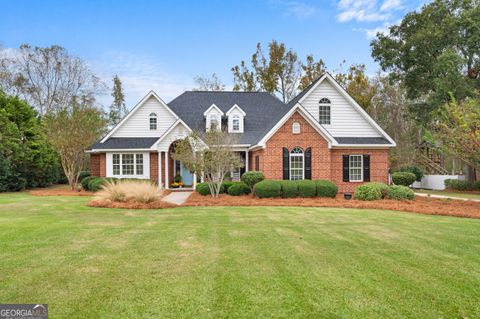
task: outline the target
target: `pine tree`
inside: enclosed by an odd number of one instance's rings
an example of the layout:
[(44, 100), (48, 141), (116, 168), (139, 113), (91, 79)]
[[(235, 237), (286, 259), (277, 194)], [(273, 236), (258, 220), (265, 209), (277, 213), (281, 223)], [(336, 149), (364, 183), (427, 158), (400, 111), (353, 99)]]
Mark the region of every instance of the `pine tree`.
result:
[(112, 96), (114, 98), (113, 102), (110, 107), (109, 116), (109, 125), (112, 127), (116, 125), (127, 113), (125, 102), (124, 104), (125, 98), (122, 88), (122, 84), (120, 79), (116, 74), (113, 78), (113, 83), (114, 83), (113, 87)]

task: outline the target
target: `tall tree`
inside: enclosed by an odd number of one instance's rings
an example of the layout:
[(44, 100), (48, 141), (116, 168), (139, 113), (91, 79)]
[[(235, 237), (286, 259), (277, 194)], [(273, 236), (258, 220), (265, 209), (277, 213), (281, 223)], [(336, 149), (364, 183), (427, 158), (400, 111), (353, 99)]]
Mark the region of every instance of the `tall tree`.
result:
[(373, 57), (381, 66), (384, 71), (391, 71), (391, 78), (404, 81), (407, 90), (408, 98), (416, 102), (411, 110), (419, 122), (430, 121), (432, 112), (451, 100), (451, 96), (459, 100), (473, 96), (475, 89), (480, 87), (480, 8), (478, 0), (436, 0), (422, 7), (421, 11), (408, 13), (400, 23), (389, 28), (389, 34), (377, 34), (377, 38), (371, 43)]
[(251, 69), (246, 65), (245, 61), (241, 61), (240, 65), (235, 66), (231, 69), (234, 76), (234, 90), (257, 91), (263, 91), (272, 94), (278, 94), (284, 103), (289, 101), (296, 95), (301, 75), (301, 65), (298, 59), (297, 53), (291, 49), (287, 50), (285, 44), (272, 40), (268, 45), (269, 50), (267, 59), (263, 51), (260, 43), (257, 44), (256, 51), (252, 56), (251, 61)]
[(72, 189), (76, 188), (80, 171), (84, 168), (88, 155), (84, 151), (92, 144), (104, 133), (107, 122), (103, 113), (98, 109), (87, 105), (77, 104), (73, 104), (54, 112), (50, 112), (44, 117), (47, 135), (50, 142), (58, 152), (65, 174)]
[(370, 112), (372, 107), (372, 100), (376, 93), (376, 89), (372, 82), (366, 74), (366, 70), (365, 65), (361, 64), (352, 64), (346, 73), (338, 73), (334, 76), (337, 80), (355, 100), (358, 104), (364, 108), (368, 112)]
[(303, 74), (300, 80), (299, 88), (300, 92), (307, 88), (310, 84), (324, 73), (326, 72), (326, 65), (322, 59), (315, 61), (313, 55), (307, 55), (306, 63), (301, 62), (301, 66)]
[(21, 96), (42, 115), (56, 109), (60, 109), (76, 101), (81, 101), (91, 104), (95, 103), (95, 95), (102, 92), (105, 87), (101, 80), (93, 74), (86, 64), (79, 58), (71, 55), (62, 47), (55, 45), (48, 47), (32, 47), (27, 44), (22, 44), (19, 49), (14, 51), (3, 49), (0, 56), (0, 86), (9, 94)]
[(213, 73), (210, 77), (202, 76), (197, 76), (193, 79), (197, 87), (193, 89), (196, 91), (224, 91), (225, 87), (225, 86), (219, 78), (216, 73)]
[(125, 97), (123, 92), (122, 85), (120, 78), (116, 74), (113, 78), (113, 88), (112, 93), (113, 101), (110, 106), (109, 115), (108, 113), (109, 126), (112, 127), (116, 125), (127, 113), (125, 102)]

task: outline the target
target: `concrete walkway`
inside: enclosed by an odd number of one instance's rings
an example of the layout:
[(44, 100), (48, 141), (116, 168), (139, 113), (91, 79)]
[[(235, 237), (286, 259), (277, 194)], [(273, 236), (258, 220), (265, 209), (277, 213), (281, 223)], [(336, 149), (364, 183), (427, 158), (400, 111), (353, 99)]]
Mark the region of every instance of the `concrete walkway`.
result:
[(188, 198), (192, 193), (191, 191), (184, 191), (180, 192), (172, 192), (168, 195), (161, 199), (163, 201), (178, 205), (183, 205), (181, 204), (185, 203)]
[(461, 200), (465, 201), (469, 201), (480, 202), (480, 200), (478, 199), (474, 199), (458, 197), (451, 196), (439, 195), (423, 193), (415, 193), (416, 196), (429, 197), (433, 198), (446, 199)]

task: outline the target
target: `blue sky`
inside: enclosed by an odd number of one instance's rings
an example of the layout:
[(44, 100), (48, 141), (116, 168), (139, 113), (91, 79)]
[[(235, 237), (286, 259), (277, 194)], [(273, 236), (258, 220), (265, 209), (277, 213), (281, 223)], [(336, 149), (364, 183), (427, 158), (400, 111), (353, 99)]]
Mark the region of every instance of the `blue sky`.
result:
[[(363, 63), (367, 65), (367, 71), (372, 74), (379, 69), (371, 57), (369, 44), (373, 33), (399, 21), (406, 12), (418, 9), (425, 0), (341, 0), (309, 1), (305, 0), (183, 1), (85, 1), (64, 0), (60, 1), (44, 1), (26, 0), (9, 1), (3, 0), (0, 13), (0, 46), (13, 49), (23, 43), (40, 46), (58, 44), (87, 61), (94, 72), (99, 75), (111, 86), (111, 76), (118, 74), (123, 82), (129, 109), (152, 88), (167, 102), (185, 90), (194, 88), (193, 79), (196, 75), (208, 75), (216, 72), (229, 89), (233, 84), (230, 68), (243, 60), (249, 60), (257, 42), (266, 44), (274, 38), (297, 51), (302, 60), (308, 53), (324, 60), (331, 71), (338, 70), (343, 60), (348, 64)], [(108, 104), (110, 99), (107, 95), (101, 102)]]

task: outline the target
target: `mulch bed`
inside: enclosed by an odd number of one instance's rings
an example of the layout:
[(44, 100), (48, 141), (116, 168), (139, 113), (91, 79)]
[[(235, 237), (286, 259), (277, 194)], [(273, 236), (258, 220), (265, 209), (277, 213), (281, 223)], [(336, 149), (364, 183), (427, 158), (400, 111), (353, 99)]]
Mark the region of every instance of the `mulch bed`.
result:
[(38, 189), (29, 191), (29, 194), (35, 196), (93, 196), (94, 194), (93, 192), (72, 190), (68, 188), (46, 188), (42, 189)]
[(480, 218), (480, 202), (427, 198), (419, 197), (414, 201), (383, 200), (371, 201), (345, 200), (340, 194), (336, 199), (328, 198), (270, 198), (260, 199), (251, 195), (241, 196), (231, 196), (223, 194), (215, 199), (210, 196), (203, 196), (194, 192), (183, 206), (287, 206), (310, 207), (326, 207), (380, 209), (387, 210), (403, 211), (423, 214), (452, 216), (474, 218)]
[(109, 200), (96, 199), (89, 202), (87, 206), (93, 207), (110, 208), (136, 209), (156, 209), (171, 208), (178, 207), (177, 205), (166, 202), (161, 201), (157, 201), (150, 203), (141, 203), (133, 201), (121, 202), (113, 202)]

